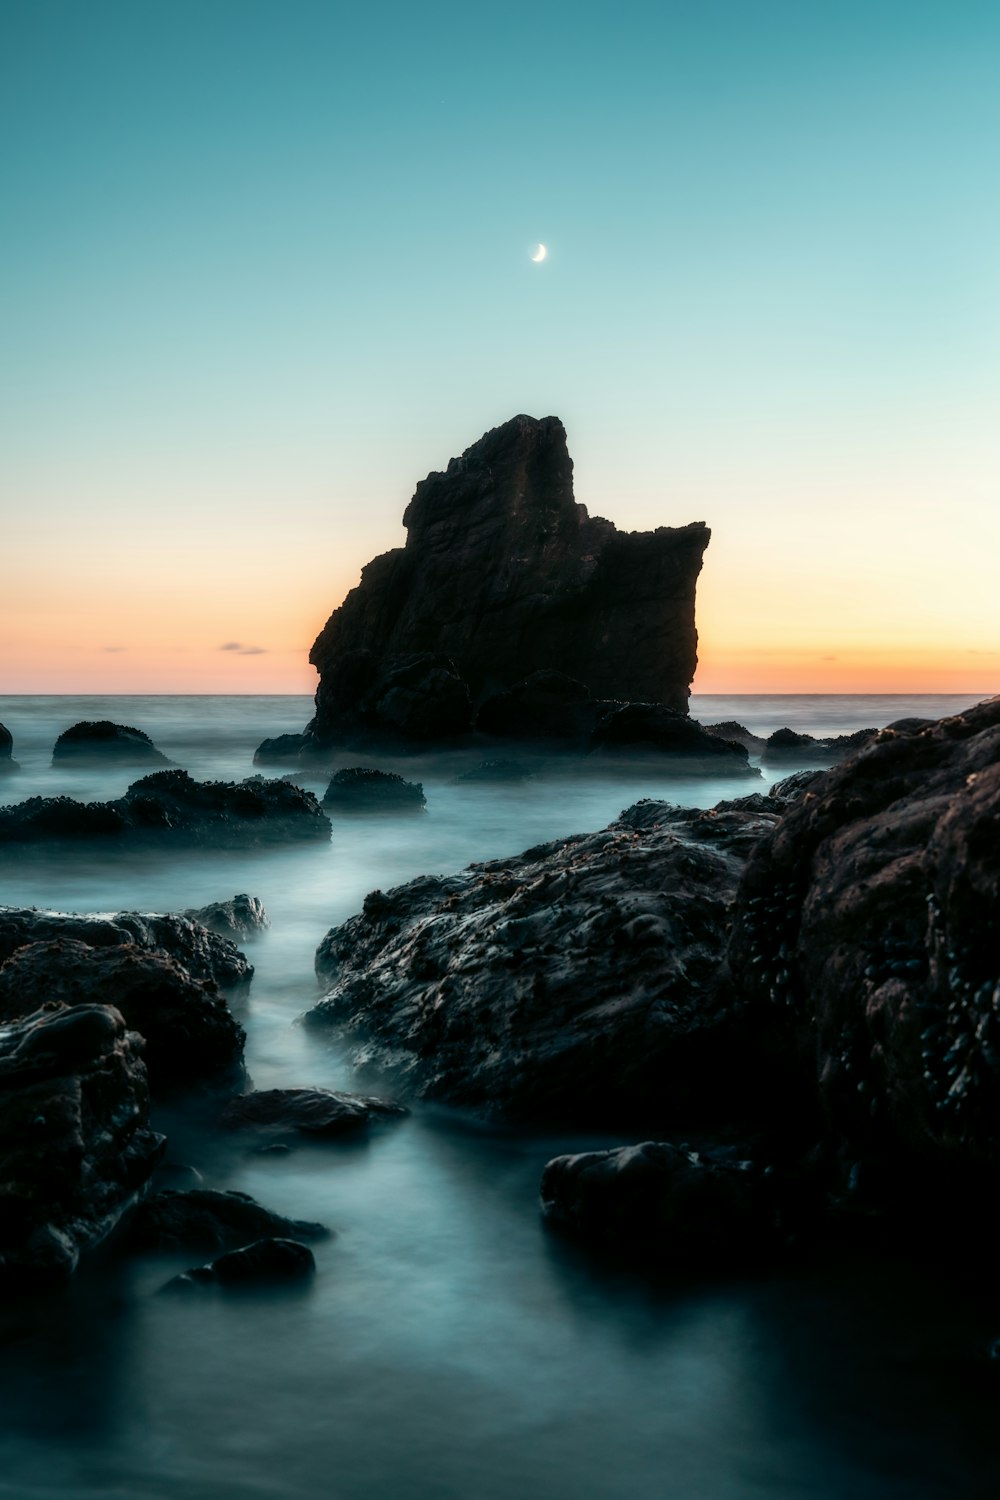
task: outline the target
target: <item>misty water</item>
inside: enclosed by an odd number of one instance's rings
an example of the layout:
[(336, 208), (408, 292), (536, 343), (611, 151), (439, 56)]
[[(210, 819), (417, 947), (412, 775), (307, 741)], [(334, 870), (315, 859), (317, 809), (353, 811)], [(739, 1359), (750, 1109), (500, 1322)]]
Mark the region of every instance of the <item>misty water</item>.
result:
[[(172, 1299), (156, 1290), (198, 1256), (96, 1254), (61, 1292), (0, 1307), (0, 1496), (118, 1500), (333, 1496), (347, 1500), (749, 1500), (797, 1497), (915, 1500), (1000, 1493), (995, 1416), (1000, 1389), (985, 1354), (1000, 1329), (996, 1297), (923, 1266), (844, 1258), (768, 1276), (701, 1284), (660, 1280), (605, 1264), (541, 1226), (536, 1197), (542, 1166), (557, 1152), (615, 1143), (606, 1135), (552, 1136), (505, 1130), (418, 1104), (408, 1118), (348, 1144), (305, 1145), (287, 1155), (260, 1155), (178, 1111), (156, 1117), (170, 1138), (169, 1161), (196, 1166), (206, 1185), (240, 1189), (281, 1212), (330, 1224), (337, 1236), (316, 1246), (318, 1276), (306, 1289)], [(238, 1013), (248, 1032), (247, 1061), (255, 1085), (375, 1086), (353, 1075), (342, 1051), (295, 1021), (318, 995), (312, 956), (326, 930), (358, 910), (367, 891), (604, 825), (642, 795), (705, 807), (754, 784), (672, 778), (663, 771), (539, 765), (536, 779), (513, 786), (454, 785), (469, 757), (419, 757), (381, 764), (424, 782), (429, 812), (413, 820), (338, 819), (331, 843), (255, 853), (2, 855), (0, 903), (82, 911), (177, 910), (246, 891), (262, 898), (273, 926), (246, 947), (257, 973)], [(303, 727), (311, 708), (306, 698), (146, 697), (117, 698), (0, 698), (22, 771), (0, 786), (3, 801), (60, 793), (91, 800), (120, 794), (137, 773), (51, 769), (53, 739), (75, 720), (109, 718), (144, 729), (170, 758), (199, 778), (243, 778), (260, 738)], [(819, 735), (956, 711), (971, 697), (696, 697), (691, 712), (704, 721), (735, 718), (764, 735), (783, 724)]]

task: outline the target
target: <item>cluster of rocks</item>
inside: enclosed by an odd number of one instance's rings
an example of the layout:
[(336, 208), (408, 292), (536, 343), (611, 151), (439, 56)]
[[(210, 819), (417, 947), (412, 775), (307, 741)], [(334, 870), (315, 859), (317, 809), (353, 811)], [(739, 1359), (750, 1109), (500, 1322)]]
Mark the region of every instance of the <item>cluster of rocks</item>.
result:
[[(120, 1243), (136, 1248), (223, 1250), (220, 1260), (184, 1273), (183, 1284), (227, 1286), (251, 1280), (297, 1277), (312, 1267), (312, 1253), (300, 1241), (327, 1233), (321, 1225), (284, 1219), (242, 1195), (202, 1189), (147, 1194), (168, 1143), (150, 1124), (150, 1096), (161, 1099), (196, 1092), (222, 1129), (250, 1131), (256, 1141), (282, 1141), (292, 1133), (315, 1138), (334, 1137), (404, 1112), (391, 1102), (315, 1089), (245, 1091), (244, 1033), (223, 992), (245, 987), (253, 969), (231, 940), (189, 915), (121, 913), (108, 917), (0, 907), (0, 1289), (13, 1290), (62, 1278), (74, 1270), (81, 1255), (119, 1229)], [(222, 931), (260, 931), (268, 922), (259, 900), (245, 895), (202, 909)]]
[(771, 790), (702, 812), (640, 802), (602, 833), (562, 840), (446, 878), (427, 877), (367, 898), (362, 912), (326, 935), (316, 965), (328, 991), (307, 1019), (354, 1036), (357, 1061), (388, 1066), (417, 1093), (519, 1121), (642, 1128), (656, 1135), (637, 1147), (558, 1159), (546, 1169), (542, 1199), (551, 1218), (597, 1239), (683, 1260), (727, 1248), (784, 1244), (816, 1214), (919, 1213), (927, 1230), (991, 1202), (1000, 1169), (1000, 980), (996, 963), (1000, 880), (1000, 699), (931, 725), (902, 724), (867, 739), (854, 756), (829, 772), (798, 773)]
[[(761, 757), (761, 764), (770, 767), (786, 767), (792, 765), (827, 765), (849, 757), (880, 732), (873, 728), (831, 737), (816, 737), (784, 727), (775, 731), (768, 737), (758, 736), (736, 721), (724, 721), (714, 724), (702, 726), (707, 733), (742, 746), (750, 753)], [(900, 721), (904, 726), (923, 725), (930, 721)]]
[(123, 796), (106, 802), (83, 803), (68, 797), (35, 797), (0, 809), (0, 844), (26, 844), (59, 840), (74, 841), (88, 840), (209, 847), (247, 847), (289, 840), (328, 840), (332, 829), (314, 794), (285, 781), (254, 776), (238, 783), (196, 781), (184, 770), (172, 769), (156, 772), (131, 784)]

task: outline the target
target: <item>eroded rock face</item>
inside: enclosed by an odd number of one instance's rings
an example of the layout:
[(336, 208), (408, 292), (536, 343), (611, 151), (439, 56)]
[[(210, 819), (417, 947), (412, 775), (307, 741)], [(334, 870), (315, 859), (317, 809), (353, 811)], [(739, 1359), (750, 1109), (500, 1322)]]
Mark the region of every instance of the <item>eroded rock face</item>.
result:
[(764, 1027), (782, 1014), (803, 1068), (815, 1067), (842, 1180), (854, 1190), (868, 1177), (884, 1196), (909, 1186), (907, 1166), (924, 1179), (936, 1168), (952, 1174), (963, 1165), (1000, 1163), (1000, 698), (918, 730), (884, 731), (850, 761), (811, 781), (775, 829), (752, 852), (736, 905), (729, 959), (737, 990)]
[(290, 840), (329, 840), (331, 827), (313, 794), (288, 782), (252, 777), (240, 783), (197, 782), (182, 770), (164, 770), (132, 783), (123, 797), (104, 803), (80, 803), (68, 797), (34, 798), (0, 809), (0, 844), (90, 840), (185, 846), (248, 847)]
[(732, 1015), (713, 1006), (712, 989), (725, 941), (728, 909), (748, 846), (781, 815), (780, 804), (706, 812), (641, 801), (603, 832), (560, 840), (447, 877), (425, 877), (366, 898), (362, 913), (327, 934), (317, 954), (317, 973), (331, 988), (306, 1019), (360, 1034), (355, 1060), (396, 1069), (415, 1092), (511, 1118), (613, 1126), (667, 1118), (685, 1106), (703, 1112), (711, 1098), (738, 1093), (746, 1046)]
[(81, 721), (59, 735), (53, 748), (52, 763), (119, 763), (141, 765), (168, 765), (168, 758), (159, 751), (146, 733), (134, 727), (115, 724), (111, 721)]
[[(29, 944), (65, 938), (97, 948), (117, 947), (126, 944), (164, 952), (182, 964), (195, 980), (212, 980), (224, 990), (238, 990), (247, 986), (255, 970), (232, 941), (209, 929), (191, 913), (182, 916), (156, 913), (120, 912), (111, 916), (65, 913), (26, 908), (0, 907), (0, 965), (19, 948)], [(204, 912), (233, 907), (234, 918), (245, 909), (240, 903), (248, 902), (253, 910), (264, 911), (256, 897), (235, 897), (231, 903), (218, 903)]]
[(146, 1060), (154, 1087), (171, 1087), (240, 1073), (245, 1034), (212, 981), (193, 979), (187, 970), (166, 954), (129, 945), (98, 948), (64, 938), (19, 948), (0, 969), (0, 1021), (17, 1020), (49, 1004), (99, 1010), (103, 1001), (112, 1001), (130, 1028), (140, 1033), (147, 1043)]
[[(310, 659), (320, 672), (314, 731), (319, 743), (333, 743), (357, 732), (359, 712), (410, 735), (441, 737), (450, 715), (453, 735), (471, 724), (470, 699), (512, 685), (539, 671), (556, 671), (581, 680), (594, 697), (659, 701), (685, 712), (696, 661), (694, 590), (709, 532), (702, 523), (641, 533), (622, 533), (575, 502), (565, 430), (557, 418), (535, 419), (522, 415), (487, 433), (442, 473), (433, 473), (420, 483), (404, 515), (407, 544), (375, 559), (317, 638)], [(392, 697), (383, 682), (373, 700), (372, 685), (402, 660), (425, 656), (424, 687), (379, 710), (376, 701)]]
[(141, 1039), (127, 1030), (122, 1014), (106, 1004), (75, 1007), (56, 1006), (0, 1027), (0, 1288), (59, 1279), (74, 1270), (81, 1254), (109, 1233), (154, 1169), (166, 1142), (148, 1126), (148, 1099)]

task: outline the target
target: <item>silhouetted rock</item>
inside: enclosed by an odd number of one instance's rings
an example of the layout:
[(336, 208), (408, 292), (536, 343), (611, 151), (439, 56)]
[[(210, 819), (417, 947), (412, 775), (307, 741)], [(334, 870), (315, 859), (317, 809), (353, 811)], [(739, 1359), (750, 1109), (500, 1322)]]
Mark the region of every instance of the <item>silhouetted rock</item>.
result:
[(547, 1164), (541, 1181), (542, 1208), (548, 1221), (592, 1243), (637, 1257), (652, 1257), (659, 1264), (698, 1270), (727, 1268), (741, 1271), (778, 1247), (780, 1235), (768, 1179), (752, 1162), (718, 1159), (664, 1142), (648, 1141), (638, 1145), (558, 1157)]
[(407, 1111), (392, 1101), (374, 1097), (337, 1092), (323, 1088), (278, 1088), (266, 1090), (254, 1090), (229, 1102), (222, 1113), (222, 1123), (229, 1128), (266, 1128), (271, 1135), (275, 1130), (315, 1137), (336, 1136), (366, 1128), (372, 1121), (403, 1116)]
[(311, 734), (307, 732), (300, 733), (287, 733), (263, 740), (254, 752), (253, 763), (264, 765), (297, 762), (303, 751), (308, 749), (313, 743)]
[(815, 779), (752, 853), (736, 903), (729, 958), (735, 984), (755, 1026), (773, 1028), (783, 1021), (791, 1054), (803, 1072), (815, 1068), (842, 1189), (878, 1206), (907, 1195), (934, 1208), (965, 1173), (990, 1169), (976, 1193), (966, 1192), (965, 1212), (975, 1197), (990, 1198), (1000, 1158), (1000, 943), (1000, 698), (916, 732), (885, 731), (846, 763)]
[(103, 764), (112, 763), (143, 765), (168, 765), (168, 758), (157, 749), (148, 735), (137, 728), (115, 724), (110, 721), (81, 721), (59, 735), (53, 747), (52, 762), (91, 762)]
[[(0, 907), (0, 965), (23, 945), (67, 937), (100, 949), (132, 943), (144, 949), (163, 951), (181, 963), (195, 979), (210, 979), (226, 990), (244, 988), (255, 971), (234, 943), (210, 930), (190, 915), (120, 912), (110, 916), (55, 912), (28, 908)], [(245, 901), (260, 907), (255, 898), (235, 897), (233, 903), (218, 903), (223, 908)]]
[(522, 415), (487, 433), (442, 473), (432, 473), (420, 483), (404, 515), (407, 544), (374, 559), (314, 643), (310, 659), (320, 672), (314, 729), (320, 744), (339, 742), (372, 713), (372, 680), (381, 680), (392, 662), (419, 652), (448, 663), (439, 681), (428, 672), (415, 705), (376, 715), (405, 734), (425, 738), (465, 732), (463, 686), (475, 697), (520, 682), (539, 670), (553, 670), (581, 680), (596, 697), (661, 701), (683, 712), (696, 663), (693, 594), (709, 532), (702, 523), (641, 533), (622, 533), (575, 502), (565, 431), (556, 417), (537, 420)]
[(259, 898), (242, 893), (226, 901), (214, 902), (198, 909), (190, 909), (183, 914), (187, 919), (231, 940), (247, 940), (270, 927), (270, 921)]
[(109, 1005), (90, 1005), (73, 1008), (53, 1006), (0, 1028), (0, 1289), (57, 1279), (74, 1271), (80, 1255), (110, 1232), (153, 1170), (166, 1142), (148, 1126), (148, 1099), (140, 1039), (128, 1031), (121, 1015)]
[(510, 688), (484, 700), (477, 716), (476, 729), (489, 735), (524, 740), (563, 740), (583, 745), (607, 706), (594, 699), (586, 686), (561, 672), (546, 670), (536, 672)]
[(267, 1237), (226, 1253), (206, 1265), (194, 1268), (172, 1279), (161, 1289), (165, 1291), (186, 1291), (205, 1286), (231, 1287), (250, 1284), (301, 1280), (315, 1273), (315, 1259), (311, 1250), (292, 1238)]
[(147, 1042), (146, 1060), (152, 1084), (159, 1088), (239, 1074), (245, 1035), (213, 982), (194, 979), (180, 964), (163, 953), (147, 951), (132, 945), (97, 948), (65, 938), (21, 947), (0, 967), (0, 1021), (17, 1020), (48, 1004), (99, 1009), (106, 1001), (114, 1004), (130, 1028), (140, 1033)]
[(186, 1249), (220, 1252), (247, 1245), (252, 1240), (275, 1236), (302, 1239), (328, 1238), (331, 1232), (320, 1223), (290, 1219), (266, 1208), (243, 1192), (195, 1188), (187, 1190), (166, 1189), (152, 1194), (137, 1205), (128, 1225), (128, 1243), (135, 1249), (168, 1251)]
[(325, 738), (356, 746), (377, 745), (399, 739), (430, 743), (452, 740), (468, 733), (472, 724), (472, 705), (467, 685), (446, 656), (427, 652), (378, 656), (369, 650), (362, 648), (341, 652), (332, 662), (321, 685), (329, 719), (336, 724), (336, 733)]
[(197, 782), (182, 770), (165, 770), (133, 782), (123, 797), (104, 803), (81, 803), (69, 798), (32, 798), (0, 809), (0, 844), (60, 840), (171, 844), (180, 846), (245, 847), (291, 840), (329, 840), (331, 826), (313, 794), (286, 781), (251, 777), (239, 783)]
[(400, 775), (369, 768), (356, 767), (339, 770), (331, 780), (322, 801), (323, 807), (338, 813), (419, 813), (426, 809), (426, 801), (421, 784), (408, 782)]
[(722, 721), (720, 722), (701, 726), (705, 732), (741, 745), (750, 753), (757, 754), (762, 752), (766, 744), (765, 738), (758, 736), (736, 721)]
[(729, 906), (748, 847), (782, 815), (778, 803), (756, 812), (683, 810), (664, 803), (640, 802), (603, 832), (559, 840), (446, 877), (426, 876), (388, 892), (371, 892), (361, 913), (327, 934), (317, 953), (317, 974), (331, 988), (306, 1019), (362, 1034), (356, 1060), (387, 1065), (419, 1094), (521, 1119), (612, 1125), (661, 1120), (687, 1104), (702, 1110), (710, 1098), (733, 1100), (753, 1072), (746, 1062), (751, 1053), (732, 1015), (715, 1008), (711, 993), (725, 944)]
[(852, 734), (822, 738), (797, 733), (789, 728), (783, 728), (774, 732), (765, 742), (761, 763), (768, 766), (805, 763), (827, 765), (840, 761), (852, 754), (877, 735), (879, 731), (872, 729), (863, 729)]
[(12, 755), (13, 745), (13, 738), (9, 730), (4, 725), (0, 723), (0, 778), (6, 773), (15, 771), (20, 769), (18, 762), (14, 760)]
[(670, 774), (758, 777), (760, 773), (749, 764), (747, 751), (743, 746), (710, 734), (686, 715), (659, 704), (630, 703), (615, 706), (600, 719), (591, 736), (592, 750), (603, 752), (621, 751), (646, 752), (669, 755)]

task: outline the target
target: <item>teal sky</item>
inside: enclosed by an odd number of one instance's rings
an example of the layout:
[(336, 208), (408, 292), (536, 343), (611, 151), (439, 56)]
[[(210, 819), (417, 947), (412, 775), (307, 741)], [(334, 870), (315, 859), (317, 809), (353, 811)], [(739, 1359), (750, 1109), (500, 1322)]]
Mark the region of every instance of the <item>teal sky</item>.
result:
[[(1000, 689), (995, 560), (1000, 552), (1000, 5), (909, 0), (663, 0), (659, 3), (351, 6), (314, 0), (0, 0), (2, 431), (0, 458), (7, 582), (0, 592), (0, 691), (310, 688), (307, 646), (368, 557), (401, 541), (400, 516), (416, 480), (517, 411), (561, 415), (569, 430), (580, 500), (627, 528), (707, 520), (714, 530), (699, 599), (703, 689)], [(539, 240), (551, 251), (541, 267), (528, 258)]]

